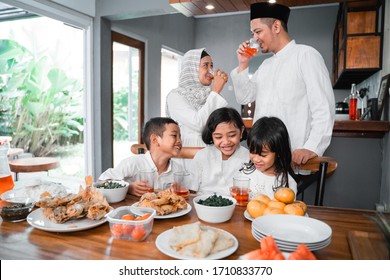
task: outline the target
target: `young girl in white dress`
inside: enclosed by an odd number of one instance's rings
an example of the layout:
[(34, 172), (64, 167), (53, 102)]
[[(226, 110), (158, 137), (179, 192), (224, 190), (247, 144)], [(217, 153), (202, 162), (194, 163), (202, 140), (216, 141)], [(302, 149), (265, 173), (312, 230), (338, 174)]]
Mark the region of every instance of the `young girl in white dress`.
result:
[(291, 165), (292, 156), (291, 152), (289, 136), (287, 129), (283, 122), (279, 119), (275, 117), (264, 117), (257, 120), (253, 125), (248, 136), (247, 142), (250, 153), (250, 161), (241, 172), (250, 178), (250, 200), (260, 194), (264, 194), (273, 199), (275, 191), (281, 187), (288, 187), (292, 189), (296, 195), (297, 189), (297, 184), (293, 177), (293, 171)]
[(195, 186), (193, 190), (202, 193), (214, 193), (226, 195), (230, 195), (229, 189), (233, 183), (233, 178), (239, 171), (242, 167), (244, 163), (248, 162), (249, 158), (249, 151), (245, 147), (241, 146), (240, 142), (246, 139), (246, 130), (240, 115), (236, 109), (224, 107), (216, 110), (211, 113), (203, 130), (202, 135), (202, 139), (207, 146), (196, 154), (193, 161), (194, 170), (192, 171), (194, 178)]

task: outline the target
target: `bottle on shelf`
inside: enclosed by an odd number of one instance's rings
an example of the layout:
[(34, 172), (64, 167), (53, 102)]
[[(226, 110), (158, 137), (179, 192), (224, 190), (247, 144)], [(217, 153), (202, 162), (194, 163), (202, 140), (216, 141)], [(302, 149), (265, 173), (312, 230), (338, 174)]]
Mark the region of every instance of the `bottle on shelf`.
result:
[(358, 120), (357, 111), (357, 97), (358, 93), (357, 91), (356, 84), (353, 83), (351, 87), (351, 91), (349, 99), (349, 119), (352, 120)]
[(359, 120), (365, 119), (364, 118), (367, 114), (366, 115), (368, 94), (369, 89), (367, 88), (363, 88), (358, 91), (358, 107), (357, 105), (358, 115), (357, 113)]

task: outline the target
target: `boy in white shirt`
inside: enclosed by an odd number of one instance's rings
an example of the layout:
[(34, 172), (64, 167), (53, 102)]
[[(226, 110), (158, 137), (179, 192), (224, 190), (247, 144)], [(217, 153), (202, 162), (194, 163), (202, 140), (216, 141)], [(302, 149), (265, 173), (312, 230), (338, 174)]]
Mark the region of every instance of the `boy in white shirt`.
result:
[(118, 166), (114, 168), (110, 168), (100, 175), (99, 180), (127, 180), (130, 184), (128, 193), (139, 196), (145, 193), (148, 189), (145, 181), (140, 181), (137, 176), (140, 170), (154, 170), (154, 174), (155, 188), (162, 189), (167, 189), (173, 181), (173, 172), (182, 171), (185, 169), (179, 164), (170, 159), (180, 154), (182, 146), (180, 129), (177, 123), (170, 118), (157, 117), (149, 120), (145, 125), (142, 137), (148, 150), (145, 154), (135, 155), (121, 161)]

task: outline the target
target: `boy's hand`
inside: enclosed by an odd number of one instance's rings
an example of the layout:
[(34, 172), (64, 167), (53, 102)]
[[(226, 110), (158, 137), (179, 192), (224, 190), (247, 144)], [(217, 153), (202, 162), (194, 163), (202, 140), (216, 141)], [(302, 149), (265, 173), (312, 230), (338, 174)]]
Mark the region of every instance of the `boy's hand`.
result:
[(128, 193), (134, 195), (138, 196), (142, 196), (144, 193), (148, 192), (148, 189), (146, 181), (135, 181), (129, 185), (129, 188)]

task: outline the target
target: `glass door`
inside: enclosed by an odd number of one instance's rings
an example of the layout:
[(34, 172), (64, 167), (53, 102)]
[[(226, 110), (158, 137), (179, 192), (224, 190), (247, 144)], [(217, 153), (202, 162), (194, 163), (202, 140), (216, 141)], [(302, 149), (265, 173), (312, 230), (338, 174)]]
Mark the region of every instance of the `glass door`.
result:
[(113, 82), (113, 93), (112, 97), (113, 107), (113, 137), (114, 167), (123, 159), (131, 155), (130, 146), (135, 143), (141, 143), (141, 132), (144, 116), (144, 109), (143, 105), (144, 95), (143, 96), (144, 88), (143, 76), (144, 70), (144, 50), (145, 46), (143, 42), (125, 36), (118, 33), (112, 32)]

